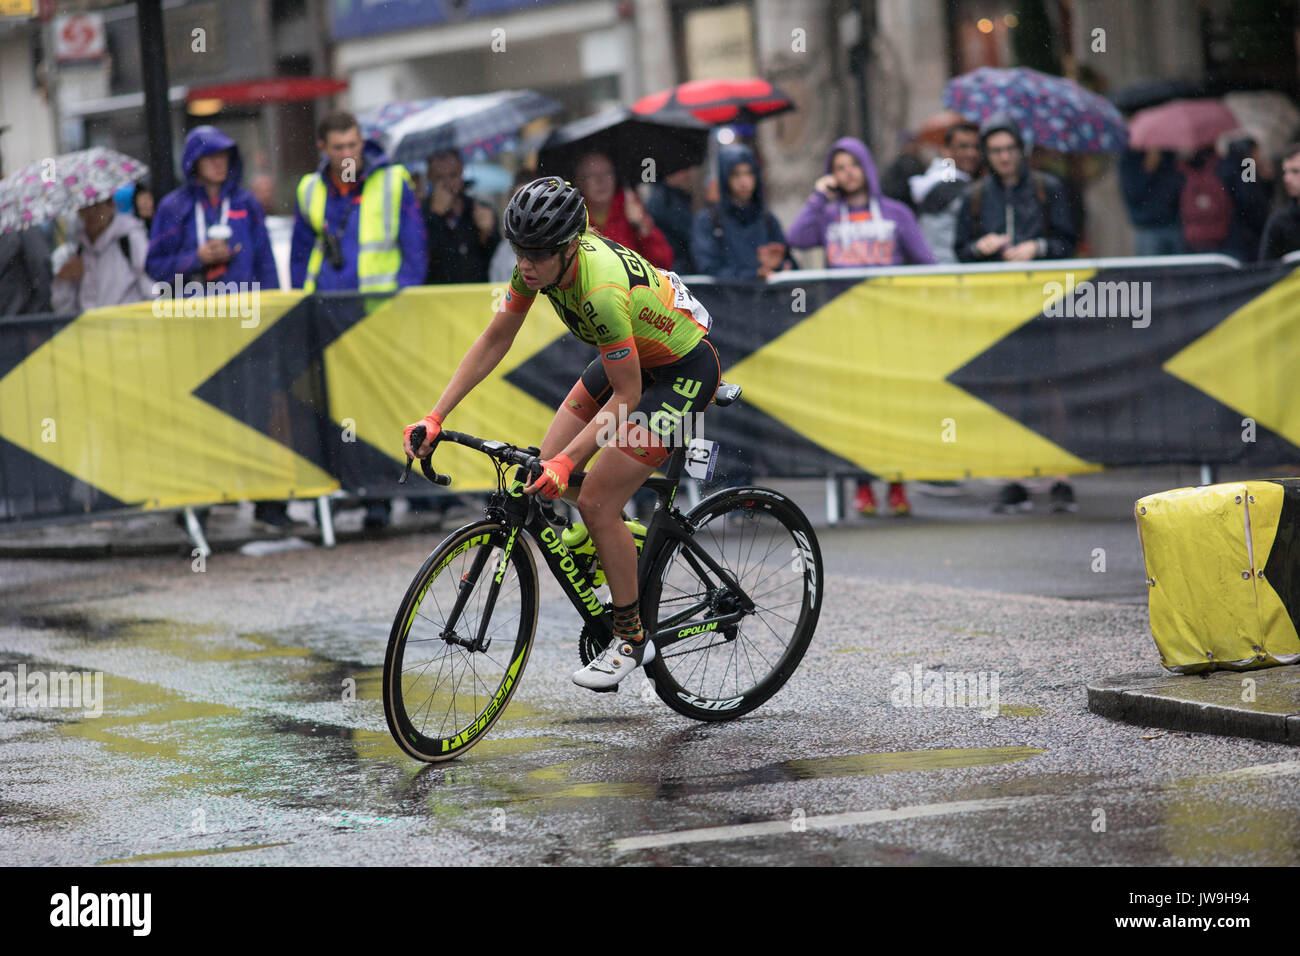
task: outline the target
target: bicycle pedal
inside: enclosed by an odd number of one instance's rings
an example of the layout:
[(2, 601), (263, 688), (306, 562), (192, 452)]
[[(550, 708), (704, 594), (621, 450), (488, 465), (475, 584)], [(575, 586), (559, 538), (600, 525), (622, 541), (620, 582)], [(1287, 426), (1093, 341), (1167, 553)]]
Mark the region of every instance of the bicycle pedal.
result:
[(619, 684), (615, 684), (608, 687), (602, 688), (586, 688), (596, 693), (613, 693), (619, 690)]

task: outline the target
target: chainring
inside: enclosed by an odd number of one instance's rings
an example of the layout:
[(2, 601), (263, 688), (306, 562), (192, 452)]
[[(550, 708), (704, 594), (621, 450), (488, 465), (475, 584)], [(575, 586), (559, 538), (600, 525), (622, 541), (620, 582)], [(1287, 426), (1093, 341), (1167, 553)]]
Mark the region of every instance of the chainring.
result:
[[(588, 665), (604, 651), (611, 639), (611, 634), (589, 622), (584, 625), (579, 640), (579, 656), (584, 667)], [(612, 614), (612, 603), (606, 602), (604, 606), (606, 614)]]

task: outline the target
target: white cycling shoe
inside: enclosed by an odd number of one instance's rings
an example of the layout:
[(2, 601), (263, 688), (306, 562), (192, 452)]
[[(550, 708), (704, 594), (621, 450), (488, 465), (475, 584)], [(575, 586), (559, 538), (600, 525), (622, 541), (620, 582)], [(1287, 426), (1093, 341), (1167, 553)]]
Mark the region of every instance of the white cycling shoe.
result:
[(637, 668), (653, 661), (656, 652), (653, 643), (648, 637), (639, 643), (616, 639), (592, 662), (572, 675), (574, 683), (585, 688), (600, 692), (616, 691), (619, 683)]

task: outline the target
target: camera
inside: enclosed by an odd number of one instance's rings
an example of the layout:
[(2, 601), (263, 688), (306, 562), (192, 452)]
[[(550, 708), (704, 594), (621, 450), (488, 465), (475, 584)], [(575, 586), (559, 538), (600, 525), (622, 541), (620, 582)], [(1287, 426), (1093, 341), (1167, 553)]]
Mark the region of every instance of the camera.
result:
[(344, 264), (344, 258), (340, 239), (333, 233), (325, 231), (321, 238), (324, 254), (328, 259), (332, 268), (337, 271), (342, 269)]

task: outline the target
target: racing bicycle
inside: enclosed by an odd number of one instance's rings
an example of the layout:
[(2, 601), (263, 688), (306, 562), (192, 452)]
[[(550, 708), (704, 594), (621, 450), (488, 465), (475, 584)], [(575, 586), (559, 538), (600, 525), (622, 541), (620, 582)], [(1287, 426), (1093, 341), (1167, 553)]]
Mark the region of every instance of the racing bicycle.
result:
[[(489, 732), (518, 687), (534, 643), (539, 606), (538, 566), (529, 539), (583, 620), (577, 655), (585, 667), (613, 640), (611, 604), (597, 595), (599, 580), (579, 549), (571, 551), (561, 538), (572, 521), (557, 514), (553, 503), (521, 490), (540, 470), (539, 451), (444, 429), (434, 443), (453, 442), (484, 453), (494, 464), (498, 482), (482, 518), (453, 531), (426, 559), (405, 593), (392, 626), (384, 663), (383, 698), (388, 727), (401, 749), (416, 759), (436, 763), (463, 755)], [(787, 682), (806, 652), (818, 621), (824, 585), (822, 560), (817, 538), (806, 516), (788, 497), (768, 488), (743, 487), (718, 490), (684, 515), (673, 505), (687, 455), (708, 454), (693, 446), (680, 446), (666, 459), (662, 477), (651, 476), (642, 487), (655, 494), (655, 509), (639, 545), (638, 576), (642, 621), (658, 652), (643, 671), (661, 700), (679, 714), (705, 722), (738, 719), (767, 701)], [(425, 477), (442, 486), (451, 478), (433, 471), (431, 453), (419, 462)], [(724, 383), (714, 403), (731, 404), (741, 389)], [(423, 425), (410, 436), (413, 449), (423, 443)], [(585, 472), (570, 477), (570, 488), (580, 489)]]

